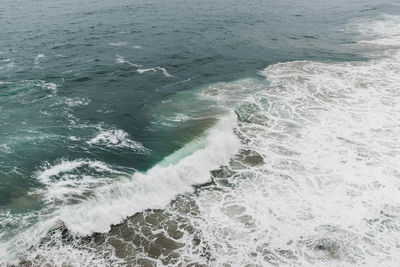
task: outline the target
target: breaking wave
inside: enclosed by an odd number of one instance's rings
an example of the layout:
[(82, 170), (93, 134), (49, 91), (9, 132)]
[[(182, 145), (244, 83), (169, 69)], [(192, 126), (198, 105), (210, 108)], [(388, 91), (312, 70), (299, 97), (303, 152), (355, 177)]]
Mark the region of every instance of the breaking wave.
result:
[[(350, 62), (331, 62), (299, 61), (275, 64), (261, 71), (259, 79), (252, 78), (210, 85), (202, 90), (201, 96), (217, 101), (219, 106), (235, 111), (224, 117), (202, 137), (193, 141), (171, 155), (145, 173), (136, 172), (95, 188), (89, 197), (75, 204), (62, 206), (44, 225), (48, 226), (60, 222), (73, 237), (90, 236), (79, 241), (62, 242), (64, 231), (59, 231), (52, 235), (55, 242), (35, 247), (26, 259), (52, 264), (59, 258), (66, 263), (83, 265), (108, 264), (189, 265), (288, 265), (299, 266), (320, 265), (329, 266), (362, 264), (381, 265), (400, 262), (400, 206), (398, 197), (400, 185), (400, 144), (399, 140), (400, 132), (400, 52), (393, 42), (400, 34), (399, 17), (385, 15), (377, 18), (358, 21), (351, 25), (370, 41), (360, 41), (357, 45), (361, 52), (369, 51), (374, 56), (370, 61)], [(40, 180), (48, 182), (61, 173), (67, 173), (84, 166), (91, 167), (88, 161), (62, 162), (41, 173)], [(113, 142), (106, 133), (92, 142)], [(194, 192), (192, 185), (202, 185)], [(122, 141), (116, 137), (116, 145)]]
[(94, 197), (78, 205), (65, 207), (61, 213), (61, 218), (68, 229), (74, 233), (82, 235), (88, 235), (95, 232), (105, 232), (109, 230), (111, 225), (119, 223), (128, 216), (147, 209), (163, 208), (178, 194), (192, 191), (192, 185), (206, 183), (209, 179), (211, 170), (228, 163), (230, 158), (236, 153), (239, 147), (239, 141), (232, 131), (234, 120), (232, 114), (226, 118), (222, 118), (205, 136), (188, 144), (168, 157), (145, 173), (135, 173), (132, 178), (99, 189)]

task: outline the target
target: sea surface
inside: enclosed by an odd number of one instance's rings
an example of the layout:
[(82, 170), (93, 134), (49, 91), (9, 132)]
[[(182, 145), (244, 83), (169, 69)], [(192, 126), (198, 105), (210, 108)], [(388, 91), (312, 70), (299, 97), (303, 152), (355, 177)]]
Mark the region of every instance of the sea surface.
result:
[(279, 0), (248, 1), (228, 0), (1, 0), (0, 5), (0, 266), (361, 266), (399, 266), (400, 256), (400, 2), (392, 0)]

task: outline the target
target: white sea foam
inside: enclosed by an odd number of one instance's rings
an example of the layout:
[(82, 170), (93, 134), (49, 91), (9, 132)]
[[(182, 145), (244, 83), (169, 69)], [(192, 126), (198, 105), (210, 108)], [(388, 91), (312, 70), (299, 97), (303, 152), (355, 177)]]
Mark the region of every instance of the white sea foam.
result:
[(14, 67), (15, 65), (14, 60), (10, 58), (4, 58), (6, 59), (1, 59), (0, 62), (0, 70), (8, 70)]
[(18, 82), (4, 82), (4, 84), (10, 85), (11, 89), (15, 93), (9, 98), (16, 98), (16, 101), (25, 104), (29, 103), (33, 103), (55, 96), (57, 92), (57, 86), (56, 84), (40, 80), (23, 80)]
[(188, 82), (195, 78), (197, 76), (193, 76), (189, 78), (184, 80), (179, 81), (169, 84), (168, 84), (162, 87), (168, 87), (184, 83)]
[(87, 105), (90, 103), (90, 99), (89, 99), (85, 97), (84, 98), (78, 97), (74, 97), (76, 98), (66, 98), (65, 102), (69, 107), (73, 107)]
[(41, 54), (38, 54), (34, 59), (35, 68), (40, 68), (41, 70), (42, 66), (41, 68), (40, 63), (41, 59), (45, 58), (45, 55)]
[(174, 76), (169, 73), (168, 72), (165, 68), (157, 66), (157, 67), (150, 68), (144, 69), (137, 69), (137, 72), (141, 74), (145, 73), (146, 72), (152, 71), (153, 72), (161, 71), (164, 76), (167, 77), (172, 77)]
[(39, 54), (35, 57), (35, 61), (41, 60), (40, 59), (45, 57), (46, 56), (42, 54)]
[(69, 139), (73, 141), (77, 141), (81, 140), (81, 138), (74, 136), (69, 136)]
[[(76, 247), (72, 245), (66, 245), (62, 238), (61, 232), (56, 232), (52, 237), (50, 242), (44, 244), (28, 255), (24, 259), (32, 263), (32, 266), (64, 266), (59, 263), (68, 263), (69, 266), (99, 266), (103, 267), (108, 266), (109, 259), (105, 259), (102, 255), (99, 254), (94, 251), (80, 247)], [(114, 263), (122, 266), (123, 264), (122, 260), (115, 259)], [(112, 255), (108, 257), (113, 258)]]
[(117, 55), (116, 56), (116, 62), (120, 64), (124, 64), (125, 63), (133, 67), (140, 67), (143, 66), (139, 64), (135, 64), (131, 62), (126, 60), (124, 57)]
[[(61, 206), (74, 204), (91, 196), (96, 189), (107, 184), (111, 183), (124, 173), (114, 169), (105, 163), (100, 161), (86, 159), (74, 160), (71, 161), (63, 159), (52, 164), (46, 163), (35, 173), (35, 178), (46, 186), (40, 187), (29, 193), (33, 196), (40, 197), (46, 204), (47, 209), (53, 209)], [(50, 219), (57, 215), (53, 213), (48, 215)]]
[(0, 144), (0, 149), (3, 153), (7, 153), (7, 154), (11, 152), (11, 150), (9, 146), (5, 143), (4, 144)]
[(349, 27), (350, 29), (354, 29), (362, 34), (362, 38), (367, 38), (363, 40), (359, 41), (360, 44), (372, 44), (382, 46), (393, 46), (399, 48), (400, 46), (400, 17), (396, 16), (386, 15), (381, 15), (377, 19), (376, 17), (368, 18), (360, 18), (355, 20)]
[(112, 46), (124, 46), (128, 44), (125, 42), (119, 41), (117, 42), (109, 42), (108, 44)]
[(112, 224), (116, 224), (128, 216), (140, 211), (151, 208), (163, 208), (178, 194), (192, 191), (192, 185), (204, 183), (210, 179), (210, 171), (228, 163), (230, 158), (239, 150), (239, 139), (233, 134), (234, 120), (234, 114), (223, 118), (202, 138), (188, 144), (145, 173), (135, 173), (132, 178), (99, 189), (94, 197), (78, 205), (64, 207), (61, 212), (60, 218), (65, 224), (69, 230), (76, 234), (87, 235), (96, 232), (107, 232)]
[[(62, 203), (69, 204), (74, 203), (91, 195), (93, 191), (97, 188), (105, 185), (112, 182), (114, 179), (107, 177), (98, 177), (99, 173), (97, 171), (96, 176), (86, 175), (66, 174), (62, 176), (61, 180), (55, 182), (49, 183), (45, 189), (36, 190), (34, 193), (43, 195), (43, 199), (47, 204), (55, 202), (59, 205)], [(108, 172), (107, 175), (111, 175)]]
[(47, 184), (51, 183), (53, 178), (72, 171), (84, 166), (87, 168), (92, 168), (98, 171), (102, 171), (113, 172), (111, 168), (110, 168), (104, 163), (99, 161), (81, 160), (73, 160), (71, 161), (63, 159), (56, 164), (52, 165), (48, 163), (44, 164), (36, 174), (37, 179), (42, 183)]
[(156, 69), (162, 71), (163, 75), (166, 77), (172, 77), (174, 76), (169, 73), (168, 72), (165, 68), (161, 67), (158, 67), (157, 65)]
[[(61, 160), (53, 164), (45, 164), (35, 175), (36, 179), (44, 184), (47, 188), (36, 190), (33, 194), (44, 195), (44, 199), (48, 204), (50, 212), (39, 216), (39, 221), (31, 225), (21, 226), (22, 231), (6, 243), (0, 243), (0, 252), (3, 262), (15, 262), (16, 257), (31, 247), (31, 252), (23, 258), (39, 264), (46, 262), (53, 265), (57, 261), (80, 265), (105, 264), (102, 256), (84, 248), (77, 248), (72, 244), (65, 244), (60, 237), (52, 236), (52, 241), (36, 246), (43, 237), (48, 235), (48, 231), (62, 222), (71, 232), (80, 235), (85, 235), (95, 232), (106, 232), (111, 225), (119, 222), (128, 216), (148, 208), (164, 208), (177, 194), (193, 191), (192, 185), (207, 182), (210, 177), (210, 170), (214, 169), (221, 165), (227, 164), (232, 155), (237, 152), (239, 145), (238, 138), (231, 132), (234, 125), (234, 114), (230, 115), (222, 119), (200, 139), (194, 141), (171, 155), (144, 174), (136, 172), (130, 179), (101, 162), (88, 160)], [(76, 201), (83, 201), (78, 204), (70, 205), (71, 194)], [(97, 172), (95, 176), (80, 175), (89, 171)], [(89, 198), (76, 198), (90, 191)], [(119, 178), (113, 181), (108, 178), (113, 174)], [(21, 223), (18, 218), (14, 217), (16, 223)], [(32, 214), (35, 220), (39, 215)], [(104, 173), (103, 179), (98, 173)], [(32, 244), (36, 247), (33, 251)], [(119, 261), (114, 259), (114, 263)]]
[[(244, 144), (243, 149), (255, 157), (240, 156), (230, 167), (229, 182), (233, 185), (219, 190), (203, 190), (194, 200), (200, 212), (196, 217), (187, 216), (198, 229), (202, 248), (209, 253), (213, 265), (220, 266), (228, 264), (241, 266), (247, 264), (261, 265), (318, 266), (351, 266), (355, 265), (380, 266), (395, 266), (400, 260), (400, 200), (399, 196), (400, 180), (400, 123), (400, 51), (393, 50), (385, 57), (363, 62), (333, 63), (329, 62), (298, 61), (271, 65), (260, 73), (269, 80), (264, 82), (252, 78), (229, 83), (220, 83), (206, 88), (204, 94), (219, 100), (222, 105), (234, 106), (239, 118), (237, 130)], [(364, 30), (390, 27), (395, 23), (400, 27), (399, 17), (384, 16), (368, 23), (362, 26)], [(188, 238), (183, 253), (188, 260), (205, 263), (201, 248), (192, 247), (192, 238)], [(385, 40), (392, 38), (393, 31), (377, 30)], [(380, 49), (388, 49), (384, 43)]]
[[(54, 226), (54, 221), (46, 221), (39, 224), (41, 225), (36, 225), (33, 223), (37, 217), (37, 213), (18, 214), (12, 213), (7, 210), (0, 210), (0, 226), (2, 230), (0, 233), (0, 264), (5, 266), (8, 263), (15, 263), (17, 254), (27, 249), (33, 244), (37, 244), (43, 235), (43, 228), (40, 226), (47, 225), (45, 232), (50, 228)], [(11, 238), (7, 237), (11, 235)]]
[(138, 69), (137, 72), (141, 74), (145, 73), (146, 72), (151, 71), (155, 72), (157, 70), (154, 68), (150, 68), (146, 69)]
[[(111, 225), (136, 212), (151, 208), (162, 208), (178, 194), (192, 191), (191, 184), (208, 182), (212, 170), (229, 163), (224, 178), (231, 184), (227, 186), (216, 178), (216, 190), (203, 190), (190, 196), (197, 214), (168, 209), (189, 221), (193, 230), (186, 232), (179, 241), (185, 245), (176, 264), (194, 262), (216, 266), (229, 265), (236, 266), (253, 265), (258, 266), (277, 265), (300, 266), (395, 266), (400, 260), (400, 202), (399, 198), (400, 172), (398, 165), (400, 161), (400, 93), (400, 52), (392, 47), (385, 57), (363, 62), (328, 62), (298, 61), (272, 65), (260, 72), (267, 80), (246, 79), (228, 83), (218, 83), (204, 89), (204, 96), (214, 98), (223, 106), (235, 109), (237, 121), (232, 116), (223, 119), (202, 139), (192, 142), (143, 174), (135, 173), (132, 178), (99, 187), (91, 198), (81, 203), (59, 209), (51, 220), (43, 220), (39, 226), (26, 233), (27, 243), (38, 242), (38, 236), (60, 219), (74, 233), (80, 235), (108, 231)], [(49, 245), (40, 248), (34, 253), (78, 265), (102, 264), (94, 255), (67, 245)], [(384, 16), (357, 26), (366, 31), (381, 27), (379, 39), (398, 38), (385, 28), (385, 23), (390, 27), (398, 17)], [(44, 181), (51, 180), (54, 176), (71, 171), (70, 167), (64, 166), (48, 172)], [(387, 45), (377, 42), (378, 50), (387, 51)], [(6, 255), (11, 249), (1, 249), (0, 255)], [(233, 129), (243, 142), (240, 146)]]
[(191, 116), (185, 115), (187, 114), (178, 113), (173, 116), (168, 118), (167, 119), (167, 120), (176, 122), (180, 122), (185, 121), (191, 118), (189, 117)]
[(129, 148), (137, 151), (138, 152), (147, 153), (150, 151), (144, 147), (141, 143), (131, 140), (128, 133), (120, 129), (104, 129), (100, 128), (100, 132), (97, 135), (87, 142), (90, 145), (97, 145), (109, 147), (124, 148)]

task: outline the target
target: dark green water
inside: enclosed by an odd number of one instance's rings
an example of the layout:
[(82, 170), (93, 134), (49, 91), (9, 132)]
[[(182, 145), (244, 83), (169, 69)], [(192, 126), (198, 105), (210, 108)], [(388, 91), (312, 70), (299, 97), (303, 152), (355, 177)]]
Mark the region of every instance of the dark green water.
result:
[[(176, 123), (170, 128), (159, 123), (174, 112), (173, 107), (162, 107), (164, 102), (169, 100), (179, 92), (191, 90), (213, 82), (227, 81), (253, 75), (259, 70), (273, 63), (304, 59), (335, 60), (360, 59), (357, 55), (341, 51), (337, 46), (350, 41), (349, 37), (340, 32), (344, 21), (354, 17), (376, 13), (374, 4), (346, 3), (331, 5), (325, 2), (316, 2), (305, 5), (300, 1), (288, 1), (280, 3), (261, 1), (248, 4), (226, 1), (220, 3), (172, 1), (139, 2), (119, 1), (108, 3), (94, 1), (84, 4), (80, 2), (10, 1), (3, 4), (1, 20), (2, 50), (1, 87), (1, 138), (3, 146), (1, 200), (6, 205), (14, 198), (26, 195), (32, 186), (38, 186), (30, 176), (45, 161), (52, 163), (58, 159), (94, 158), (109, 163), (141, 170), (145, 170), (190, 140), (201, 128), (185, 127), (185, 123)], [(121, 129), (130, 135), (132, 140), (139, 142), (152, 151), (150, 155), (137, 153), (133, 151), (120, 151), (88, 146), (86, 142), (97, 135), (100, 124), (106, 129)], [(128, 62), (142, 65), (144, 69), (159, 66), (165, 68), (174, 77), (165, 77), (161, 71), (139, 73)], [(81, 140), (70, 140), (73, 135)], [(119, 63), (123, 58), (128, 63)], [(185, 112), (193, 112), (190, 107)]]
[[(267, 120), (260, 112), (274, 106), (274, 98), (259, 100), (253, 105), (245, 105), (239, 100), (260, 92), (269, 92), (271, 80), (258, 71), (281, 62), (306, 61), (339, 64), (346, 62), (369, 62), (370, 55), (365, 53), (376, 48), (361, 49), (356, 45), (364, 33), (350, 28), (357, 19), (399, 15), (400, 7), (389, 1), (234, 1), (136, 1), (118, 0), (114, 1), (4, 0), (0, 6), (0, 257), (2, 264), (15, 263), (22, 258), (36, 257), (36, 265), (47, 261), (52, 244), (44, 240), (50, 230), (64, 223), (74, 237), (99, 232), (106, 236), (110, 226), (145, 209), (163, 209), (177, 195), (197, 199), (190, 193), (192, 184), (201, 184), (211, 179), (206, 177), (209, 172), (229, 163), (229, 158), (245, 157), (244, 164), (250, 169), (261, 162), (269, 162), (268, 156), (239, 147), (238, 142), (249, 145), (258, 134), (248, 134), (243, 125)], [(65, 260), (66, 264), (76, 265), (139, 264), (134, 252), (115, 257), (99, 251), (109, 251), (95, 246), (94, 258)], [(228, 264), (234, 258), (243, 263), (251, 261), (240, 254), (230, 255), (221, 256)], [(146, 256), (160, 261), (152, 264), (180, 263), (163, 261), (160, 252)], [(224, 143), (217, 150), (187, 158), (195, 153)], [(228, 116), (234, 117), (235, 122), (219, 125), (217, 121)], [(254, 264), (275, 263), (265, 257), (254, 260)], [(79, 241), (73, 248), (82, 252), (89, 247)], [(203, 253), (204, 265), (213, 265), (214, 260)], [(177, 221), (163, 214), (161, 219), (172, 225)], [(108, 205), (103, 212), (90, 214), (83, 209), (99, 210)], [(86, 215), (79, 219), (65, 218), (80, 212)], [(180, 180), (174, 181), (175, 176), (184, 177), (185, 185), (180, 188)], [(297, 255), (293, 261), (303, 265), (303, 256)], [(82, 226), (83, 221), (88, 224), (99, 222), (100, 227)], [(224, 96), (224, 101), (204, 96), (204, 91), (209, 96)], [(136, 199), (134, 195), (142, 184), (146, 184)], [(275, 139), (265, 138), (258, 147)], [(386, 38), (385, 25), (378, 26)], [(156, 166), (179, 166), (160, 170)], [(134, 247), (140, 250), (144, 243), (138, 242)], [(299, 79), (315, 74), (306, 72)], [(158, 183), (167, 193), (158, 188), (152, 189)], [(345, 262), (363, 262), (357, 258)], [(388, 21), (391, 30), (396, 22)], [(45, 250), (37, 252), (43, 243)], [(119, 206), (123, 211), (113, 213)], [(188, 163), (177, 164), (186, 158)], [(291, 69), (284, 76), (296, 71)], [(276, 139), (277, 145), (284, 141)]]

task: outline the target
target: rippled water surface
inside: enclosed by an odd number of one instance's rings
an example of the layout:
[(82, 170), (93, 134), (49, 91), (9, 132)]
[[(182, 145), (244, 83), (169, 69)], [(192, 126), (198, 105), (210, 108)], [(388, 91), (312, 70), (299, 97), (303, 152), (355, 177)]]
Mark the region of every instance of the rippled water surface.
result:
[(0, 265), (21, 266), (247, 266), (395, 266), (400, 260), (400, 50), (400, 5), (394, 1), (251, 1), (126, 1), (3, 0), (0, 9)]

